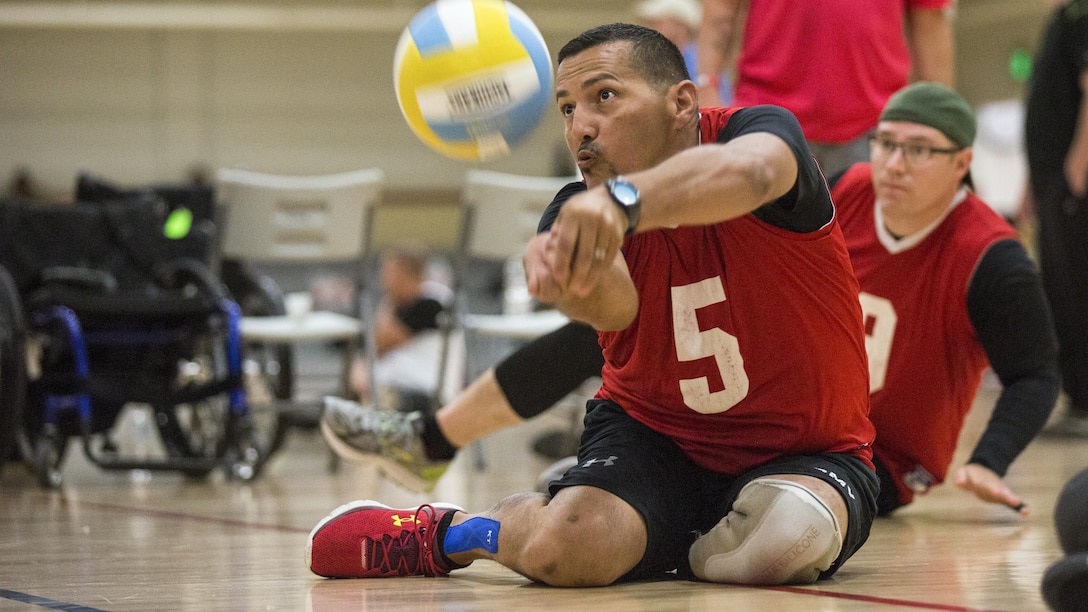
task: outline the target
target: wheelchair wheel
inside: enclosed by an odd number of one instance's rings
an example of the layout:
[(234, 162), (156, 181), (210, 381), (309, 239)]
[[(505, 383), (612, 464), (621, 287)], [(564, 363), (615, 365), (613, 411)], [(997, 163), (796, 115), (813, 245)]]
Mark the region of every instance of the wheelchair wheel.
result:
[[(198, 459), (209, 460), (196, 467), (182, 469), (185, 474), (195, 478), (203, 478), (214, 469), (216, 461), (224, 456), (231, 441), (232, 421), (230, 393), (226, 391), (188, 402), (176, 404), (157, 403), (153, 405), (154, 417), (161, 441), (168, 457), (174, 459)], [(190, 384), (201, 385), (224, 376), (226, 359), (224, 351), (216, 337), (202, 337), (195, 340), (186, 357), (178, 363), (177, 385), (182, 388)]]
[[(243, 373), (252, 428), (251, 434), (266, 450), (265, 460), (280, 449), (292, 424), (289, 415), (283, 412), (283, 407), (289, 403), (294, 393), (294, 366), (292, 346), (251, 343), (243, 347)], [(257, 272), (241, 262), (228, 260), (222, 264), (223, 282), (236, 300), (245, 316), (285, 315), (283, 291), (271, 276)]]
[(20, 458), (17, 448), (17, 435), (21, 426), (25, 407), (27, 378), (25, 358), (25, 340), (26, 332), (21, 303), (14, 281), (8, 272), (0, 266), (0, 467), (9, 461)]
[[(240, 262), (227, 260), (222, 263), (222, 279), (228, 290), (239, 305), (244, 316), (273, 316), (286, 314), (283, 291), (271, 276), (256, 272)], [(293, 396), (294, 378), (294, 367), (291, 347), (287, 345), (272, 346), (268, 345), (256, 345), (247, 349), (259, 350), (261, 354), (260, 359), (268, 363), (270, 367), (262, 368), (265, 383), (275, 399), (288, 400)]]
[(283, 386), (284, 368), (290, 368), (290, 363), (282, 360), (282, 349), (291, 347), (278, 347), (261, 344), (245, 346), (243, 361), (243, 373), (250, 418), (255, 434), (263, 437), (269, 457), (281, 448), (291, 424), (289, 419), (283, 411), (283, 407), (289, 404), (291, 397), (290, 385)]
[[(163, 445), (169, 457), (177, 459), (196, 459), (209, 460), (202, 466), (182, 469), (183, 473), (194, 478), (204, 478), (219, 464), (226, 469), (228, 478), (247, 480), (254, 478), (273, 451), (282, 444), (289, 423), (281, 417), (275, 402), (251, 402), (248, 398), (254, 386), (249, 375), (243, 372), (247, 390), (247, 410), (240, 414), (231, 409), (231, 393), (223, 393), (192, 402), (170, 406), (155, 406), (155, 419)], [(206, 358), (194, 358), (183, 366), (187, 376), (199, 379), (211, 376), (215, 368), (213, 363), (221, 361), (214, 352)], [(265, 362), (264, 367), (275, 368)], [(256, 377), (258, 383), (264, 379)]]
[[(229, 402), (225, 395), (220, 395), (197, 402), (172, 406), (155, 406), (154, 410), (160, 438), (169, 457), (184, 459), (214, 459), (223, 456), (228, 436)], [(182, 470), (187, 476), (195, 478), (205, 478), (214, 468), (214, 464), (210, 461), (206, 467), (190, 468)]]
[(36, 438), (33, 444), (33, 463), (36, 475), (40, 486), (47, 489), (56, 489), (62, 484), (63, 478), (61, 471), (61, 466), (65, 458), (68, 438), (62, 435), (46, 433)]

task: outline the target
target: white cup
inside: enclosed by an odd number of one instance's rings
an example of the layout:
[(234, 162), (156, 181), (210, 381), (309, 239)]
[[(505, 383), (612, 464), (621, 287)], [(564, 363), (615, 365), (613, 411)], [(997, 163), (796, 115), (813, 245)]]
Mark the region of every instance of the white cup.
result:
[(313, 308), (313, 298), (309, 292), (293, 292), (285, 295), (284, 298), (285, 309), (288, 316), (296, 322), (301, 322)]

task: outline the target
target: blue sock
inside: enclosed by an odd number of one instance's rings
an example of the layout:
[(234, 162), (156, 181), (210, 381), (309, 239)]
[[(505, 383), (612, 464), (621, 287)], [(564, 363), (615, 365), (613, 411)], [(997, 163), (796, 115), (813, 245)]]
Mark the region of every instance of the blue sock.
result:
[(443, 544), (443, 552), (447, 555), (463, 552), (478, 548), (483, 549), (492, 554), (496, 553), (498, 549), (498, 538), (500, 523), (484, 517), (474, 517), (460, 524), (451, 526), (447, 529)]

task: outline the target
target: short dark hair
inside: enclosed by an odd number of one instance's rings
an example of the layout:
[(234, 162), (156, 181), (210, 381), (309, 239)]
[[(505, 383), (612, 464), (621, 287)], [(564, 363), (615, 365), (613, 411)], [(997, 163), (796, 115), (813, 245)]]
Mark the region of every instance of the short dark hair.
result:
[(638, 25), (623, 23), (613, 23), (592, 28), (578, 35), (563, 46), (558, 53), (557, 62), (561, 64), (566, 58), (576, 55), (588, 49), (612, 42), (632, 42), (632, 63), (637, 72), (653, 87), (663, 89), (690, 78), (685, 61), (679, 49), (667, 38), (655, 30)]

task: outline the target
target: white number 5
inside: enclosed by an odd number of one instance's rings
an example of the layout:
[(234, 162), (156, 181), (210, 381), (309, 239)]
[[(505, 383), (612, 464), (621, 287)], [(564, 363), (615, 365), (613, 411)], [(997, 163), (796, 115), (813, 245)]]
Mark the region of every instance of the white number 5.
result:
[(672, 288), (674, 340), (679, 361), (691, 361), (713, 356), (725, 388), (711, 393), (708, 377), (680, 380), (679, 384), (685, 404), (694, 411), (704, 414), (712, 414), (727, 411), (747, 395), (749, 388), (749, 380), (744, 369), (743, 357), (740, 353), (737, 338), (716, 327), (705, 330), (700, 330), (696, 314), (697, 309), (726, 300), (721, 278), (713, 277), (696, 283)]

